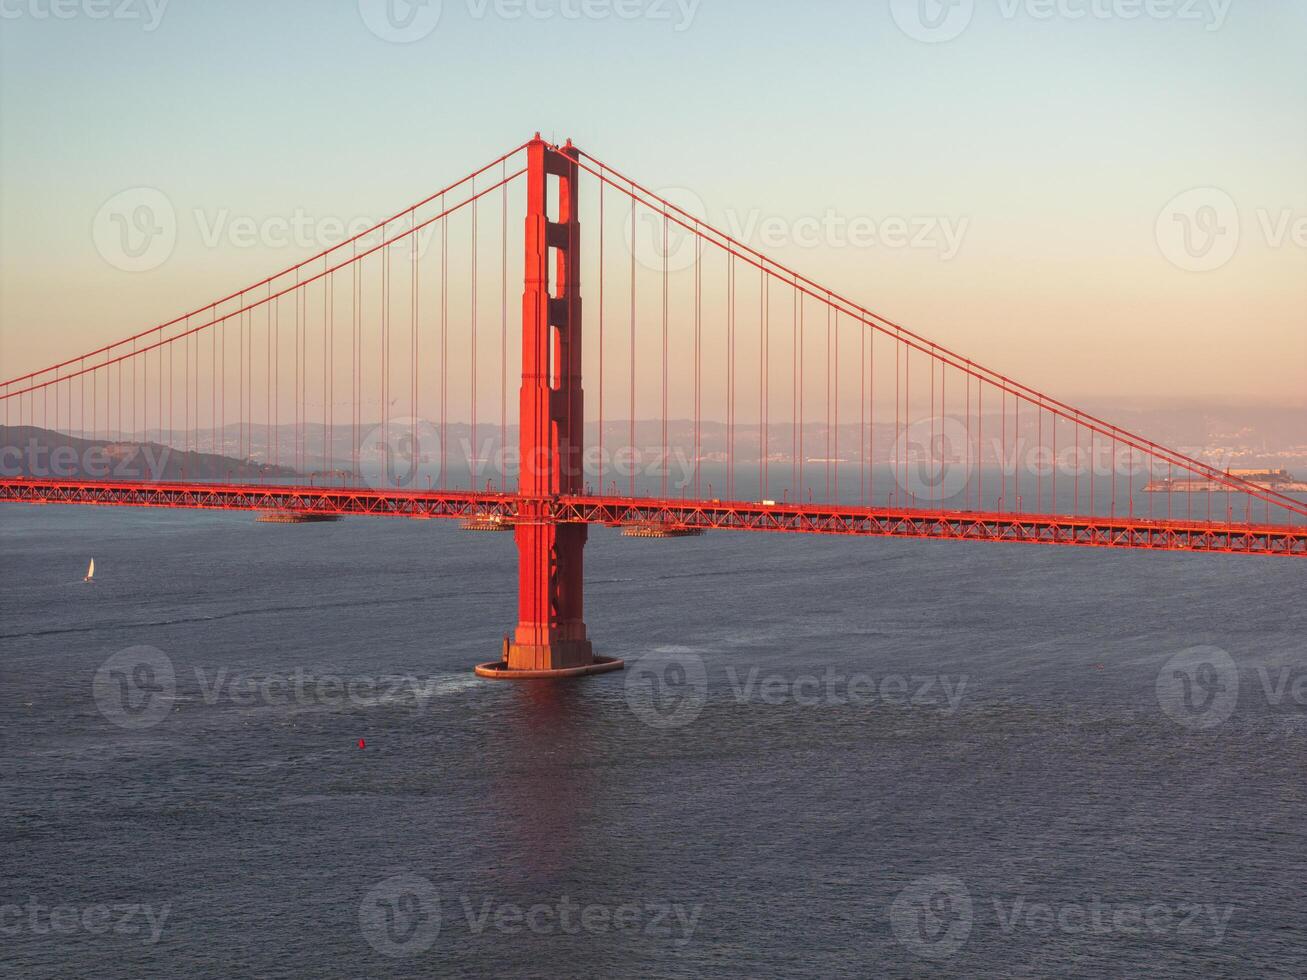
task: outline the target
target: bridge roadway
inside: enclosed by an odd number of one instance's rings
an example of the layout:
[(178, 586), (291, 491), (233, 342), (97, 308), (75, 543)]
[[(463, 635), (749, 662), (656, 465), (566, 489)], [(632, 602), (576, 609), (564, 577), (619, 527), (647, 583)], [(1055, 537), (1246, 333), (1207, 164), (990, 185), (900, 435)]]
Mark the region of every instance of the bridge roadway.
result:
[(376, 489), (167, 482), (114, 482), (13, 478), (0, 480), (0, 503), (56, 504), (400, 517), (415, 519), (526, 519), (614, 526), (645, 525), (695, 529), (959, 540), (1112, 548), (1307, 557), (1307, 525), (1280, 525), (1146, 518), (985, 512), (835, 504), (660, 499), (578, 495), (539, 499), (495, 492), (437, 491), (402, 492)]

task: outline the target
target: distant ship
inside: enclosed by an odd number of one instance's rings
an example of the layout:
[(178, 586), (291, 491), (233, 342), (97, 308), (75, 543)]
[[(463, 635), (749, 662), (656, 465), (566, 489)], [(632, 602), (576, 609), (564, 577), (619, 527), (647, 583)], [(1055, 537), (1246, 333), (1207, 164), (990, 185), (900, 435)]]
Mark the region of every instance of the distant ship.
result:
[(260, 514), (256, 519), (256, 523), (273, 524), (303, 524), (336, 522), (340, 520), (340, 514), (322, 512), (322, 513), (291, 511), (270, 511)]
[(94, 579), (95, 567), (95, 562), (93, 558), (90, 561), (87, 573), (83, 581), (87, 583), (92, 583)]
[[(1228, 475), (1270, 490), (1282, 493), (1307, 493), (1307, 482), (1295, 479), (1287, 470), (1273, 470), (1233, 469), (1226, 471)], [(1229, 489), (1223, 484), (1202, 478), (1184, 478), (1182, 479), (1166, 479), (1151, 482), (1144, 487), (1145, 492), (1177, 492), (1182, 493), (1221, 492)]]

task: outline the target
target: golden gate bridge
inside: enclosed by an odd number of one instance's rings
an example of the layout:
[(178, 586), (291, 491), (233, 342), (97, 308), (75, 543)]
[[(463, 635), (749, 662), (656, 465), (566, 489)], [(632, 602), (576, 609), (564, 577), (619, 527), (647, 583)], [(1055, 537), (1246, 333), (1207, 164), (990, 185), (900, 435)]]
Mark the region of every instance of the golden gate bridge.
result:
[[(5, 426), (124, 439), (155, 431), (171, 450), (221, 452), (234, 426), (236, 458), (253, 458), (256, 429), (269, 435), (258, 451), (271, 467), (320, 468), (312, 478), (101, 478), (7, 475), (0, 479), (0, 502), (237, 510), (315, 517), (353, 515), (452, 519), (514, 531), (519, 557), (519, 620), (498, 661), (476, 668), (484, 677), (573, 677), (623, 666), (594, 652), (584, 619), (583, 553), (590, 524), (669, 537), (712, 530), (784, 532), (1307, 557), (1307, 503), (1138, 436), (943, 347), (732, 238), (576, 146), (537, 137), (371, 228), (239, 291), (112, 344), (0, 383)], [(447, 459), (456, 416), (470, 420), (470, 446), (488, 426), (508, 439), (510, 377), (517, 381), (518, 473), (485, 482), (469, 457), (465, 484)], [(368, 479), (363, 471), (378, 446), (384, 462), (438, 453), (428, 485)], [(659, 463), (651, 473), (611, 464), (613, 439), (635, 448), (640, 413), (654, 420)], [(1149, 478), (1205, 483), (1213, 492), (1164, 496), (1142, 492)], [(509, 289), (521, 279), (520, 346), (510, 340)], [(675, 448), (690, 466), (674, 485), (669, 464)], [(715, 450), (704, 442), (711, 419), (724, 420)], [(597, 434), (598, 452), (587, 467), (586, 424)], [(427, 444), (416, 438), (414, 420), (430, 418)], [(651, 257), (642, 253), (641, 227), (657, 241)], [(517, 220), (525, 228), (524, 247), (509, 246)]]

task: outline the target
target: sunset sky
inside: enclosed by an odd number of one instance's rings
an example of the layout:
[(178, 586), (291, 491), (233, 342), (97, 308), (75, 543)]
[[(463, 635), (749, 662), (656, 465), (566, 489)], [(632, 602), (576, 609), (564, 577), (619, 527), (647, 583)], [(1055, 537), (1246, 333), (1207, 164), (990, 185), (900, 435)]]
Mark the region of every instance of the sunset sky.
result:
[[(0, 24), (0, 375), (9, 378), (133, 333), (312, 254), (311, 242), (239, 241), (224, 230), (232, 219), (373, 218), (394, 212), (540, 131), (560, 142), (567, 137), (672, 199), (701, 201), (708, 219), (820, 281), (976, 360), (1066, 399), (1164, 398), (1307, 404), (1307, 13), (1301, 0), (1162, 0), (1167, 17), (1138, 14), (1130, 0), (980, 1), (975, 6), (828, 0), (802, 18), (778, 0), (704, 0), (635, 5), (632, 19), (571, 17), (578, 0), (541, 0), (517, 18), (518, 5), (454, 0), (419, 9), (391, 0), (412, 31), (439, 7), (440, 20), (417, 40), (385, 39), (384, 2), (129, 3), (137, 19), (89, 17), (83, 3), (68, 20), (49, 17), (47, 0), (20, 0)], [(137, 187), (158, 191), (177, 212), (176, 247), (158, 267), (130, 273), (105, 260), (92, 229), (106, 201)], [(897, 218), (922, 231), (920, 247), (847, 239), (850, 225), (887, 231)]]

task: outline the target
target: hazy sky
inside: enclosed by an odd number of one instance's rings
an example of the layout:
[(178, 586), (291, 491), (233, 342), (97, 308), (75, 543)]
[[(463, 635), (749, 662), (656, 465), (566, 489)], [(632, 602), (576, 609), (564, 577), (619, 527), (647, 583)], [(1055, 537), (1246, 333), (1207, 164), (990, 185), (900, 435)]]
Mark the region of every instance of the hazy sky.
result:
[[(702, 201), (709, 219), (871, 307), (992, 367), (1067, 399), (1156, 396), (1307, 403), (1307, 4), (1295, 0), (877, 0), (800, 3), (771, 0), (451, 0), (411, 9), (403, 0), (239, 2), (62, 0), (65, 18), (51, 16), (50, 0), (3, 0), (0, 38), (0, 376), (13, 376), (149, 326), (310, 254), (309, 243), (243, 242), (220, 230), (229, 220), (387, 215), (529, 137), (534, 130), (575, 141), (649, 185)], [(122, 191), (145, 186), (162, 193), (178, 213), (176, 248), (166, 262), (141, 273), (117, 269), (98, 252), (92, 227), (104, 204)], [(921, 231), (917, 248), (892, 240), (895, 218)], [(849, 227), (875, 233), (850, 242)], [(405, 44), (379, 36), (422, 35)]]

